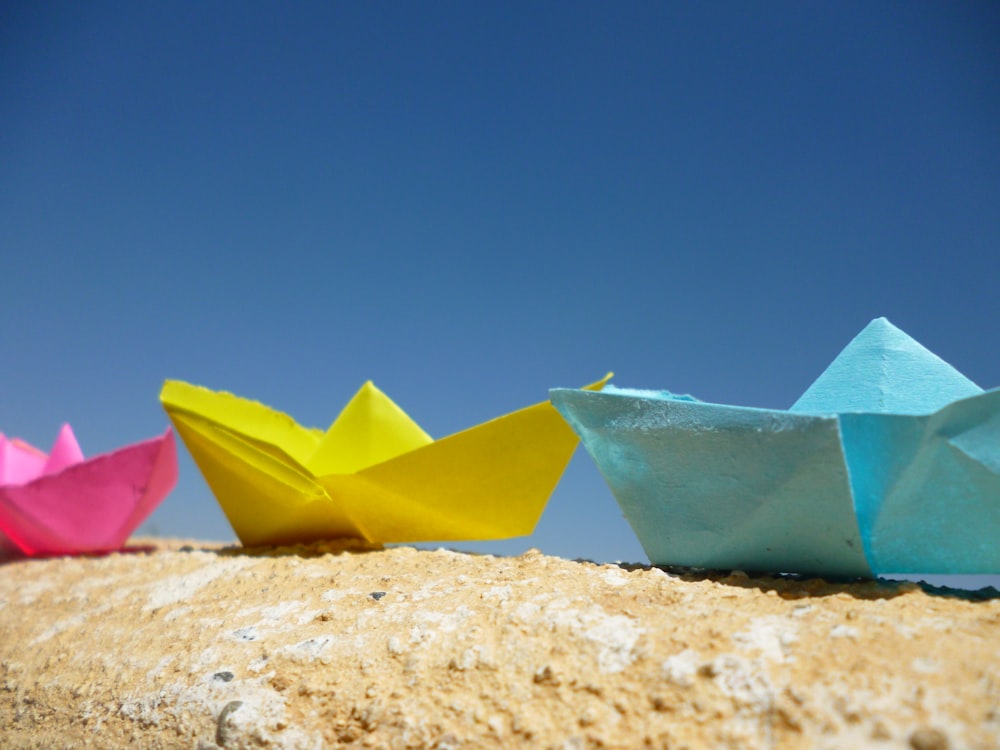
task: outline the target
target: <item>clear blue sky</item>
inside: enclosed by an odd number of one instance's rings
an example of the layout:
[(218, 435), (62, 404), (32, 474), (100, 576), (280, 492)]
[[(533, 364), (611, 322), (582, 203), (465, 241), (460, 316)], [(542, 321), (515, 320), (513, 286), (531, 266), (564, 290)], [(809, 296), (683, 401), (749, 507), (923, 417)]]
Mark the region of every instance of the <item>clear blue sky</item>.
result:
[[(1000, 9), (992, 2), (542, 3), (10, 2), (0, 5), (0, 253), (5, 291), (0, 330), (0, 429), (48, 448), (62, 422), (71, 421), (88, 455), (160, 433), (168, 423), (156, 400), (163, 378), (179, 378), (265, 401), (310, 425), (325, 427), (359, 385), (370, 377), (436, 437), (545, 398), (549, 387), (582, 385), (613, 368), (618, 386), (683, 390), (713, 402), (788, 407), (869, 319), (884, 315), (986, 388), (1000, 383)], [(532, 546), (570, 557), (645, 560), (595, 467), (581, 448), (532, 538), (475, 547), (506, 553)], [(185, 452), (180, 484), (146, 526), (164, 534), (226, 539), (232, 532)]]

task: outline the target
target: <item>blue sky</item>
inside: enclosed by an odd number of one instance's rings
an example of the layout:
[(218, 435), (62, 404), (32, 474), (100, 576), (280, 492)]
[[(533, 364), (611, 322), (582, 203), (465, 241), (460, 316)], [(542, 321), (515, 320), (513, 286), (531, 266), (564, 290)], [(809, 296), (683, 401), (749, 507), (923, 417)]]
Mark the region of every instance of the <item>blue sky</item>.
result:
[[(161, 432), (168, 423), (156, 400), (163, 378), (179, 378), (257, 399), (324, 428), (363, 381), (371, 378), (433, 435), (441, 436), (546, 397), (548, 387), (580, 385), (614, 369), (617, 385), (688, 391), (708, 401), (788, 407), (869, 319), (884, 315), (985, 388), (1000, 384), (998, 327), (1000, 259), (1000, 13), (994, 3), (851, 2), (689, 3), (282, 3), (248, 2), (7, 2), (0, 9), (0, 237), (6, 303), (0, 325), (0, 429), (47, 448), (63, 421), (72, 422), (86, 454), (102, 452)], [(507, 554), (531, 546), (569, 557), (645, 560), (598, 472), (580, 449), (533, 537), (474, 547)], [(232, 533), (186, 453), (181, 482), (146, 526), (164, 534), (224, 539)]]

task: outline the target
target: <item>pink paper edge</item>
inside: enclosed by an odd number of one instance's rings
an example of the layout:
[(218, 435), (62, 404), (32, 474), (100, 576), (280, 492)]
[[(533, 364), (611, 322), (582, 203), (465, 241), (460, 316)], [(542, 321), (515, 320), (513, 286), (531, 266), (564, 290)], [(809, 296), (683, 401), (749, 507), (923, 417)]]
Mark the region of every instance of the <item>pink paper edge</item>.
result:
[[(9, 438), (0, 433), (0, 471), (5, 478), (12, 473), (11, 464), (12, 460), (20, 464), (18, 457), (28, 453), (37, 465), (38, 477), (44, 472), (44, 466), (49, 456), (45, 452), (18, 438)], [(28, 483), (19, 478), (10, 480), (0, 479), (0, 486), (21, 485)]]

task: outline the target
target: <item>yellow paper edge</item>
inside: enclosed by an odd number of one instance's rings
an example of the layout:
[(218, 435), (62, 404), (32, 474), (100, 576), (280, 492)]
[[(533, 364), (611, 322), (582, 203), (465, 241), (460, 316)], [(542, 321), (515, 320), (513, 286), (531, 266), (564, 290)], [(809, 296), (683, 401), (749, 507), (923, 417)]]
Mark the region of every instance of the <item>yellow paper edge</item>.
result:
[(238, 434), (262, 446), (267, 445), (286, 455), (299, 466), (305, 466), (319, 444), (323, 434), (320, 430), (301, 426), (290, 416), (256, 401), (246, 399), (224, 391), (216, 391), (181, 381), (167, 380), (161, 390), (160, 401), (170, 416), (176, 413), (186, 413), (214, 423), (232, 433)]

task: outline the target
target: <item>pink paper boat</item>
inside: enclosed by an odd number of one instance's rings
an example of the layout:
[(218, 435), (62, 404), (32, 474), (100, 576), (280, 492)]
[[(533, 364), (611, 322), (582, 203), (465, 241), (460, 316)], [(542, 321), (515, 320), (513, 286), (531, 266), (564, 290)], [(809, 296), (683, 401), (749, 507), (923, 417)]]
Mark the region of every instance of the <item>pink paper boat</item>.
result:
[(175, 486), (178, 474), (175, 438), (170, 428), (161, 436), (85, 460), (69, 425), (63, 425), (50, 454), (45, 453), (18, 439), (8, 439), (0, 432), (0, 556), (5, 545), (15, 547), (28, 556), (106, 552), (120, 549), (131, 534)]

